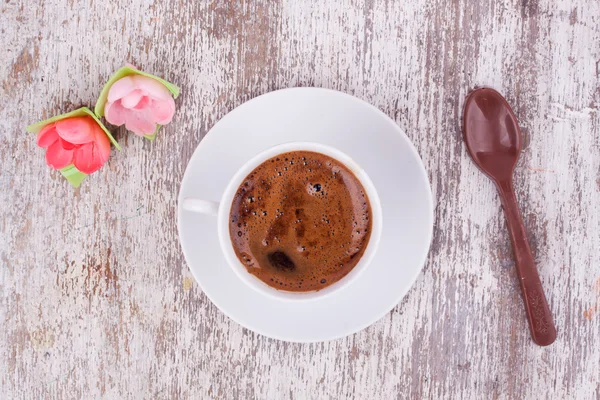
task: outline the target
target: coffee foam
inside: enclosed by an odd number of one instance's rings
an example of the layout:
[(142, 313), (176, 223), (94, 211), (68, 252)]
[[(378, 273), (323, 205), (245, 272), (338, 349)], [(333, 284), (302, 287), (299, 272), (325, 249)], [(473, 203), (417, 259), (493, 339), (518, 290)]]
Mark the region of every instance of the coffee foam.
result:
[(371, 231), (370, 204), (364, 188), (351, 171), (337, 160), (319, 153), (304, 151), (296, 151), (279, 155), (264, 162), (251, 172), (239, 187), (233, 200), (230, 213), (230, 235), (236, 254), (247, 270), (269, 285), (281, 290), (300, 292), (318, 290), (337, 282), (354, 268), (362, 256), (370, 238)]

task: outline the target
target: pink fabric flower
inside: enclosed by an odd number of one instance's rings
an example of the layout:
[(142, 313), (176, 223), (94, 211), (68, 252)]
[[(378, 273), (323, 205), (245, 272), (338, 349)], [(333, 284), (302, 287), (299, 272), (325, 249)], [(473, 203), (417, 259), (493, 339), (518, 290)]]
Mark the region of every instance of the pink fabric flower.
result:
[(175, 112), (175, 105), (173, 97), (167, 88), (157, 80), (141, 75), (129, 75), (118, 80), (110, 87), (104, 111), (105, 117), (108, 122), (114, 125), (120, 126), (124, 124), (128, 130), (133, 132), (137, 135), (141, 136), (154, 134), (158, 124), (165, 125), (170, 122)]
[(95, 172), (108, 160), (110, 153), (110, 142), (105, 132), (92, 117), (87, 116), (63, 119), (47, 125), (39, 131), (37, 138), (37, 145), (46, 149), (46, 162), (52, 169), (61, 169), (72, 164), (80, 171), (87, 174)]

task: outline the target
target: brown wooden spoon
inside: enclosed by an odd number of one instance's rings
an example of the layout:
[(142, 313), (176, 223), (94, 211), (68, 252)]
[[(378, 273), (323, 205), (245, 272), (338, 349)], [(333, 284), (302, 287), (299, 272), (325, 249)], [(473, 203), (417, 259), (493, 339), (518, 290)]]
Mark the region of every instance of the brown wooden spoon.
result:
[(541, 346), (551, 345), (556, 338), (556, 330), (534, 261), (516, 199), (512, 179), (513, 172), (522, 148), (522, 137), (517, 120), (509, 104), (497, 91), (487, 88), (481, 88), (470, 93), (465, 103), (463, 121), (464, 138), (469, 154), (477, 166), (495, 183), (501, 198), (515, 256), (517, 269), (532, 337), (535, 343)]

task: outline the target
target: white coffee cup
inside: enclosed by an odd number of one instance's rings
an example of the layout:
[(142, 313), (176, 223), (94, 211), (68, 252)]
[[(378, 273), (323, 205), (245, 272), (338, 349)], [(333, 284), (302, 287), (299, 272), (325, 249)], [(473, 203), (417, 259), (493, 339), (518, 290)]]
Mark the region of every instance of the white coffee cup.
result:
[[(237, 276), (246, 284), (262, 294), (281, 300), (291, 301), (314, 300), (327, 296), (342, 289), (358, 278), (370, 263), (377, 249), (380, 240), (382, 228), (382, 212), (379, 197), (375, 188), (365, 171), (346, 154), (332, 147), (312, 142), (293, 142), (275, 146), (263, 151), (246, 162), (230, 180), (219, 202), (192, 198), (184, 198), (182, 206), (184, 210), (206, 214), (215, 215), (217, 219), (219, 242), (225, 258)], [(324, 154), (344, 164), (356, 177), (361, 183), (365, 190), (371, 206), (372, 220), (371, 236), (364, 252), (358, 263), (348, 274), (338, 281), (318, 291), (302, 292), (293, 292), (275, 289), (248, 272), (246, 268), (236, 256), (229, 234), (229, 217), (233, 199), (239, 187), (247, 176), (257, 167), (265, 161), (280, 154), (294, 151), (309, 151)]]

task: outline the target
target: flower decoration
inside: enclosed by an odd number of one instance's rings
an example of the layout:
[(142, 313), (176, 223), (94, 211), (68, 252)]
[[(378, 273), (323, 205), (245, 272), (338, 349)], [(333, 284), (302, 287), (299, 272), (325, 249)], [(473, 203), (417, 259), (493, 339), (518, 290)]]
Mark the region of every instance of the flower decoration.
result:
[(160, 78), (137, 69), (131, 66), (124, 66), (115, 72), (103, 88), (95, 107), (95, 114), (100, 117), (104, 116), (110, 124), (118, 126), (124, 125), (130, 131), (138, 135), (153, 140), (160, 127), (169, 123), (175, 112), (174, 98), (178, 98), (179, 92), (178, 87)]
[(86, 177), (100, 169), (107, 161), (110, 155), (110, 143), (120, 150), (120, 146), (98, 118), (104, 116), (109, 123), (119, 126), (123, 125), (137, 135), (153, 140), (161, 126), (170, 123), (176, 110), (174, 99), (178, 97), (180, 88), (158, 77), (139, 70), (129, 64), (116, 71), (103, 88), (95, 106), (94, 112), (85, 107), (28, 126), (27, 131), (37, 134), (37, 144), (46, 150), (46, 162), (48, 166), (59, 171), (74, 187), (78, 187)]
[(42, 121), (27, 127), (27, 131), (37, 134), (37, 145), (46, 149), (46, 164), (54, 169), (59, 170), (74, 187), (78, 187), (86, 176), (95, 172), (105, 164), (110, 155), (110, 146), (111, 142), (117, 149), (122, 150), (110, 133), (88, 108), (84, 107), (77, 110)]

